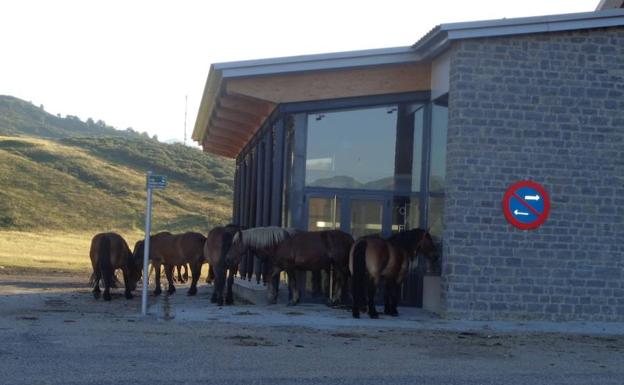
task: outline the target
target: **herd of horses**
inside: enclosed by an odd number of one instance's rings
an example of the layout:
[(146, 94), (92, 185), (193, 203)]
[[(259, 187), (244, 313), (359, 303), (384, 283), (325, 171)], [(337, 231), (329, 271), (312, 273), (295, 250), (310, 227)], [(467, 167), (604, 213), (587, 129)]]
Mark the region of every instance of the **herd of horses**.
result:
[[(367, 310), (370, 318), (378, 318), (375, 306), (375, 295), (379, 286), (384, 284), (384, 314), (398, 316), (397, 306), (400, 295), (400, 287), (407, 273), (409, 263), (418, 253), (423, 254), (427, 263), (433, 266), (439, 257), (431, 235), (424, 229), (414, 229), (397, 233), (387, 238), (377, 235), (367, 235), (356, 240), (349, 234), (339, 230), (303, 231), (278, 227), (261, 227), (245, 229), (235, 225), (214, 227), (206, 236), (196, 232), (177, 234), (162, 232), (152, 235), (149, 244), (149, 259), (155, 271), (155, 284), (154, 295), (161, 295), (160, 275), (163, 266), (168, 283), (168, 294), (175, 293), (174, 268), (178, 267), (178, 277), (182, 280), (181, 266), (190, 266), (191, 282), (187, 295), (195, 295), (203, 264), (208, 262), (209, 268), (207, 282), (213, 281), (214, 286), (211, 302), (221, 305), (233, 303), (232, 286), (240, 265), (246, 255), (256, 255), (268, 268), (268, 275), (265, 280), (269, 303), (277, 303), (279, 275), (283, 270), (287, 275), (290, 294), (289, 305), (296, 305), (300, 299), (297, 271), (305, 271), (333, 273), (330, 303), (337, 304), (343, 296), (343, 291), (350, 280), (351, 306), (353, 318), (359, 318), (361, 310)], [(122, 271), (126, 298), (130, 299), (142, 274), (144, 247), (144, 240), (137, 241), (132, 252), (125, 240), (117, 233), (110, 232), (95, 235), (91, 243), (90, 256), (93, 269), (93, 294), (96, 299), (101, 296), (100, 281), (104, 284), (103, 299), (111, 300), (110, 290), (114, 285), (116, 268)]]

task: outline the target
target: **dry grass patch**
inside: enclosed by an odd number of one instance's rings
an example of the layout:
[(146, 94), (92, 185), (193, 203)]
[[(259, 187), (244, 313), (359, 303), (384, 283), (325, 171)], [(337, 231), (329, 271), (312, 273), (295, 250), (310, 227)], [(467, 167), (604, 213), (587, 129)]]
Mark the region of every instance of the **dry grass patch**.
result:
[[(38, 233), (34, 232), (0, 231), (0, 265), (7, 269), (14, 268), (31, 270), (84, 271), (91, 270), (89, 255), (90, 242), (94, 233), (72, 233), (52, 232)], [(135, 241), (143, 237), (140, 232), (122, 233), (129, 243), (131, 249)]]

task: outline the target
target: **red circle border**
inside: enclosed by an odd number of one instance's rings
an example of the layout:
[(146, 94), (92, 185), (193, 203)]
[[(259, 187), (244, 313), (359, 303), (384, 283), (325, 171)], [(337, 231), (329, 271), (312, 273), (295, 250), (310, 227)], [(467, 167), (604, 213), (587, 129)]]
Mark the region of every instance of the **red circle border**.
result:
[[(531, 230), (536, 229), (544, 223), (548, 217), (550, 212), (550, 197), (544, 188), (539, 184), (530, 180), (526, 180), (512, 184), (506, 191), (502, 201), (503, 210), (505, 217), (509, 223), (518, 228), (524, 230)], [(510, 200), (516, 190), (524, 187), (528, 187), (536, 190), (540, 193), (544, 200), (544, 209), (540, 216), (532, 223), (524, 223), (516, 219), (513, 215), (509, 207)]]

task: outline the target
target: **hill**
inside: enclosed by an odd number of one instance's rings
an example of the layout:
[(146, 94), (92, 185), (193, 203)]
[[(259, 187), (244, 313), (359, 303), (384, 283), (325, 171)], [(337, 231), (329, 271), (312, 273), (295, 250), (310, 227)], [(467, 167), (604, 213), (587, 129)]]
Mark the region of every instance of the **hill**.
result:
[(102, 123), (83, 122), (75, 117), (60, 118), (17, 98), (0, 96), (0, 229), (25, 231), (36, 230), (91, 230), (138, 229), (143, 226), (145, 206), (145, 174), (147, 170), (166, 175), (169, 180), (168, 189), (155, 192), (153, 216), (154, 230), (167, 229), (172, 231), (195, 230), (204, 231), (215, 224), (227, 222), (230, 218), (233, 177), (233, 162), (180, 144), (165, 144), (131, 130), (119, 131)]

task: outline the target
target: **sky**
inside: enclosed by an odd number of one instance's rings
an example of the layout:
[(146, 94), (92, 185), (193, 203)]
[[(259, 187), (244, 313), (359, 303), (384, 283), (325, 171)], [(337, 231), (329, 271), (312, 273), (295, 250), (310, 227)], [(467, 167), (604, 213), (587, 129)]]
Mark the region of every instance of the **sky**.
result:
[(158, 136), (159, 140), (184, 139), (185, 96), (188, 96), (187, 130), (189, 142), (210, 64), (228, 61), (411, 45), (437, 24), (455, 22), (591, 11), (595, 10), (598, 0), (515, 0), (355, 1), (325, 0), (303, 1), (240, 1), (230, 0), (212, 1), (68, 0), (12, 1), (4, 0), (0, 9), (0, 94), (15, 96), (42, 106), (50, 113), (102, 120), (119, 129), (131, 128)]

